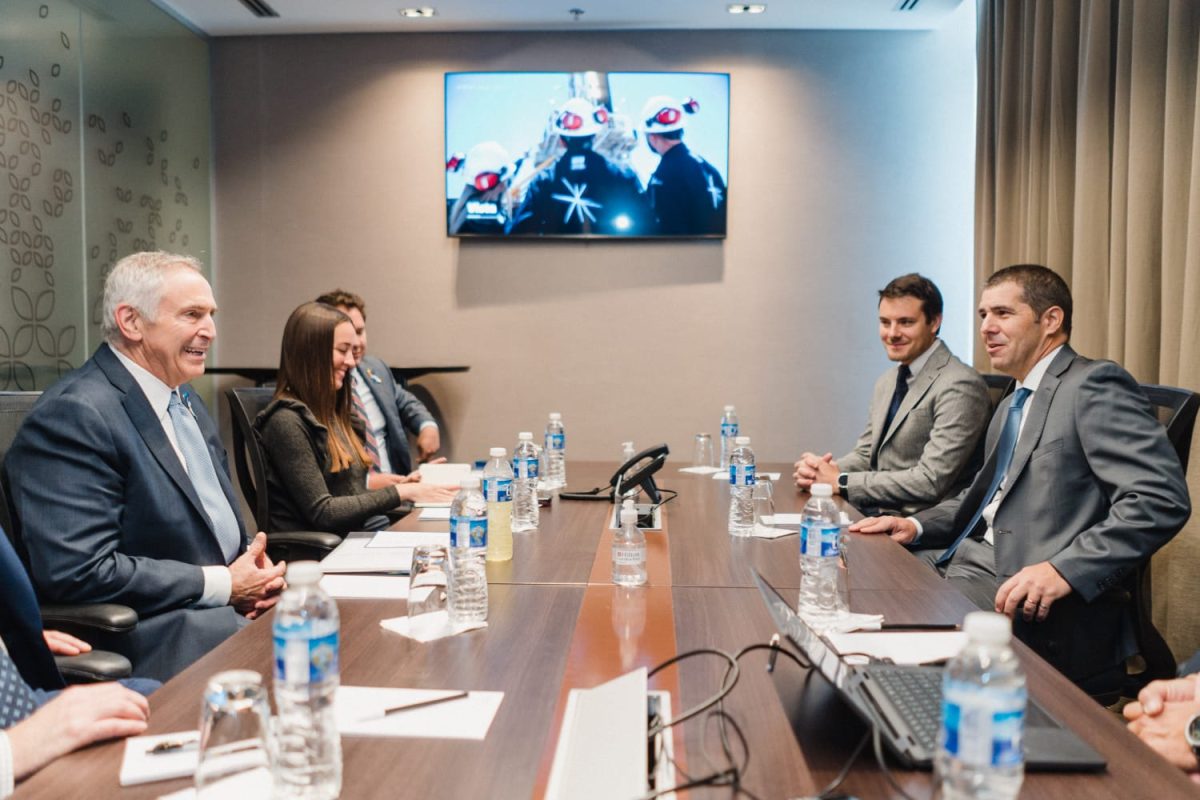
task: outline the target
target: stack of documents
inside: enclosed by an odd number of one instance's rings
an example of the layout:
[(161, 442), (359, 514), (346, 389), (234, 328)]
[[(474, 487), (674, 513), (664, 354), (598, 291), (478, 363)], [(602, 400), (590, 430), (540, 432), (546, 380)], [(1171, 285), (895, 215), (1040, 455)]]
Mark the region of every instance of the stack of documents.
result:
[(321, 567), (326, 575), (333, 573), (408, 573), (411, 568), (413, 548), (420, 545), (449, 546), (449, 532), (421, 532), (379, 531), (375, 532), (355, 532), (348, 534), (339, 546), (321, 561)]

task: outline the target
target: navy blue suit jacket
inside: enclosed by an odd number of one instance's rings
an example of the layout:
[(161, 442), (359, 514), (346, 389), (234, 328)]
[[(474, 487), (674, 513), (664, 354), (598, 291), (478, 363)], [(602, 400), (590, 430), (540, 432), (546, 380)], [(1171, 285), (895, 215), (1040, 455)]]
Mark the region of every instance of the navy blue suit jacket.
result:
[[(90, 360), (45, 392), (19, 431), (5, 461), (33, 580), (43, 601), (71, 603), (118, 603), (132, 607), (141, 618), (130, 645), (116, 647), (130, 657), (138, 674), (165, 680), (244, 623), (231, 608), (195, 609), (205, 585), (201, 566), (226, 565), (218, 539), (186, 472), (140, 387), (106, 344), (101, 346)], [(218, 431), (198, 397), (185, 385), (198, 424), (206, 441), (223, 490), (238, 518), (244, 552), (246, 540)], [(159, 616), (162, 624), (146, 624)]]
[(44, 638), (39, 606), (34, 590), (24, 567), (6, 535), (0, 531), (0, 627), (0, 638), (8, 649), (9, 655), (24, 679), (33, 688), (50, 690), (61, 689), (65, 684)]
[(388, 456), (394, 474), (407, 474), (413, 470), (413, 462), (409, 449), (406, 428), (414, 434), (418, 433), (422, 424), (427, 421), (434, 421), (434, 417), (418, 399), (402, 385), (396, 382), (391, 371), (380, 358), (365, 355), (357, 368), (359, 380), (365, 381), (385, 417), (386, 423)]

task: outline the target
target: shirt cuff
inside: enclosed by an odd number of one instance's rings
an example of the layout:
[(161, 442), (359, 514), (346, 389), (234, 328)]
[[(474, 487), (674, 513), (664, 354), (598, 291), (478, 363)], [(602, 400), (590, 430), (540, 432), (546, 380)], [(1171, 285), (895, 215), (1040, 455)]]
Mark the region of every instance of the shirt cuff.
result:
[(13, 794), (15, 787), (14, 768), (10, 741), (4, 732), (0, 730), (0, 798), (6, 798)]
[(422, 431), (428, 427), (432, 427), (436, 428), (439, 426), (435, 420), (426, 420), (419, 425), (418, 431)]
[(913, 545), (918, 543), (923, 533), (923, 527), (920, 521), (915, 517), (911, 516), (907, 518), (916, 526), (916, 534), (913, 540), (908, 544)]
[(201, 567), (204, 577), (204, 587), (202, 596), (195, 605), (202, 608), (219, 607), (228, 605), (232, 591), (232, 577), (229, 568), (224, 566), (207, 566)]

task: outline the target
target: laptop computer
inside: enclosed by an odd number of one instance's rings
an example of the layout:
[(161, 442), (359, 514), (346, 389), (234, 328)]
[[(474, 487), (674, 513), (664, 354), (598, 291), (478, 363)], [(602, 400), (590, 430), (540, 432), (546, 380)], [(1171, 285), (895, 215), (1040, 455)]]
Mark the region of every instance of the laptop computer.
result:
[[(882, 740), (893, 755), (908, 768), (931, 769), (937, 748), (941, 722), (941, 693), (942, 669), (937, 667), (875, 663), (860, 665), (847, 663), (825, 637), (806, 623), (774, 587), (752, 569), (754, 580), (778, 629), (831, 685), (840, 697), (868, 724), (878, 726)], [(1100, 771), (1107, 765), (1102, 756), (1030, 698), (1026, 712), (1024, 738), (1026, 769), (1030, 771)]]

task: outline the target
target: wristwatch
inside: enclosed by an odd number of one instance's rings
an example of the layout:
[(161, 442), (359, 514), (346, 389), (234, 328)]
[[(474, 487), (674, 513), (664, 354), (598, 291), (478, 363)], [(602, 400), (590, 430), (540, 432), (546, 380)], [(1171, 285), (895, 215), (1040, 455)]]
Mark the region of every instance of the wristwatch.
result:
[(1198, 762), (1200, 762), (1200, 714), (1195, 714), (1188, 722), (1185, 729), (1185, 737), (1192, 751)]
[(837, 487), (840, 495), (844, 497), (848, 497), (848, 473), (842, 472), (838, 474), (837, 483)]

